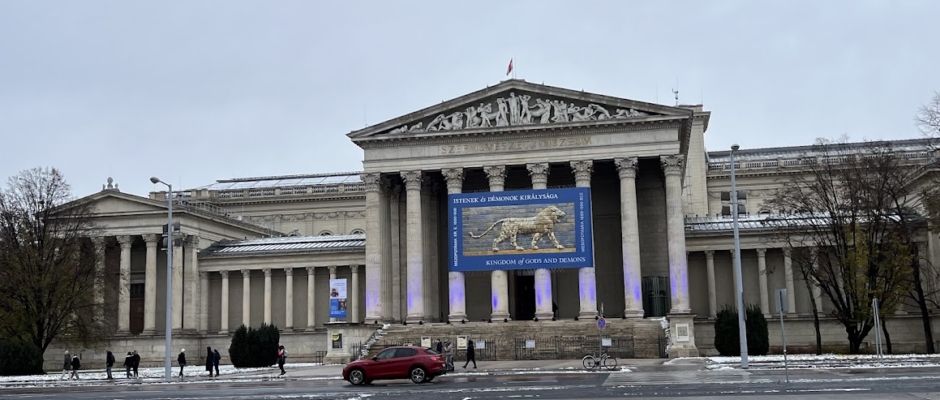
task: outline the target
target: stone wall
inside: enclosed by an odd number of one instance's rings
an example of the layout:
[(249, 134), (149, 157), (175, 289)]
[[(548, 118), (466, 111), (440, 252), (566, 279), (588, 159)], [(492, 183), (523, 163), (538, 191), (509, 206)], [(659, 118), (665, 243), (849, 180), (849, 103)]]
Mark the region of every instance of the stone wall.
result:
[[(116, 337), (96, 348), (68, 347), (73, 355), (80, 355), (83, 369), (101, 369), (105, 367), (106, 351), (111, 350), (116, 359), (115, 370), (121, 370), (127, 352), (136, 350), (141, 357), (141, 367), (158, 367), (164, 365), (165, 338), (161, 335), (156, 336), (140, 336)], [(206, 347), (218, 348), (222, 358), (221, 365), (231, 364), (227, 351), (231, 343), (231, 335), (211, 335), (203, 337), (192, 335), (173, 335), (171, 358), (174, 368), (178, 367), (176, 360), (180, 350), (185, 349), (188, 364), (198, 366), (205, 365)], [(328, 345), (327, 335), (325, 331), (315, 332), (281, 332), (280, 341), (289, 351), (289, 362), (309, 362), (320, 361), (326, 353)], [(48, 372), (61, 371), (66, 346), (54, 344), (49, 346), (44, 355), (44, 369)]]
[[(601, 337), (610, 338), (613, 346), (604, 350), (619, 358), (659, 358), (665, 345), (662, 337), (663, 331), (658, 320), (610, 320), (609, 327), (599, 334), (595, 320), (587, 321), (557, 321), (494, 323), (473, 322), (464, 324), (451, 324), (397, 325), (389, 328), (388, 333), (371, 348), (370, 355), (375, 355), (387, 346), (410, 345), (420, 346), (422, 337), (430, 337), (433, 343), (438, 339), (456, 344), (457, 336), (465, 336), (477, 343), (483, 343), (484, 348), (475, 350), (477, 361), (529, 360), (538, 359), (580, 359), (585, 355), (597, 352)], [(459, 351), (456, 358), (464, 360), (465, 352)], [(526, 341), (534, 341), (534, 348), (527, 348)]]

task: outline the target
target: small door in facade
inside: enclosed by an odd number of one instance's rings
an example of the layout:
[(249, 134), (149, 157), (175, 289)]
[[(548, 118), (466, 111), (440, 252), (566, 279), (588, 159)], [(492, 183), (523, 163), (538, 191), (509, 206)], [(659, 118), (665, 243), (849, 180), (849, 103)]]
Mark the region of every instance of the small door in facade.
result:
[(145, 288), (145, 284), (140, 283), (130, 285), (130, 325), (129, 327), (131, 334), (140, 334), (143, 330), (144, 320)]

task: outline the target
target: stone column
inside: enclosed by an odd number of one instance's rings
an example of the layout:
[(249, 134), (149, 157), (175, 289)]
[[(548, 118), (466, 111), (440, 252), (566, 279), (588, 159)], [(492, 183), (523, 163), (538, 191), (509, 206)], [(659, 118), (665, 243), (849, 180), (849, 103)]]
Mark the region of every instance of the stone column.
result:
[[(598, 313), (596, 294), (596, 284), (595, 267), (579, 268), (579, 283), (580, 305), (579, 318), (587, 318), (596, 317)], [(591, 176), (593, 169), (593, 161), (588, 160), (582, 161), (572, 161), (570, 164), (575, 176), (576, 187), (587, 188), (591, 188)]]
[(307, 275), (307, 326), (305, 331), (309, 332), (314, 330), (316, 325), (315, 314), (315, 267), (306, 267)]
[(763, 314), (767, 317), (771, 316), (771, 311), (769, 307), (768, 281), (766, 265), (766, 248), (759, 248), (756, 249), (758, 257), (759, 290), (760, 298), (760, 304)]
[(383, 304), (382, 300), (385, 290), (382, 279), (384, 271), (387, 267), (382, 261), (386, 241), (383, 232), (385, 222), (381, 217), (381, 196), (379, 184), (381, 173), (366, 173), (359, 176), (365, 184), (366, 194), (366, 260), (365, 264), (366, 282), (366, 320), (373, 323), (383, 320)]
[[(329, 269), (329, 280), (333, 280), (337, 279), (336, 268), (338, 267), (334, 266), (330, 266)], [(331, 322), (337, 322), (336, 318), (331, 317), (329, 320)]]
[(717, 298), (715, 277), (714, 258), (714, 250), (706, 250), (705, 253), (706, 258), (707, 278), (709, 302), (709, 317), (715, 318), (717, 313)]
[(144, 329), (143, 333), (149, 335), (155, 335), (156, 331), (155, 327), (156, 321), (156, 299), (157, 277), (157, 244), (160, 236), (156, 234), (147, 234), (142, 236), (146, 244), (145, 284), (145, 294)]
[[(822, 292), (820, 286), (814, 282), (811, 277), (812, 294), (813, 295), (817, 310), (820, 315), (824, 315), (824, 309), (822, 301)], [(820, 259), (819, 261), (821, 250), (818, 248), (811, 248), (815, 252), (812, 267), (814, 271), (818, 270)]]
[(787, 317), (796, 317), (797, 315), (795, 299), (796, 295), (795, 290), (794, 277), (792, 265), (791, 252), (791, 248), (784, 248), (784, 265), (786, 285), (788, 306)]
[[(491, 302), (492, 306), (491, 319), (495, 321), (510, 318), (509, 307), (508, 275), (506, 270), (495, 270), (491, 272)], [(506, 173), (505, 166), (487, 166), (483, 168), (489, 180), (489, 188), (490, 192), (503, 192)]]
[(421, 196), (423, 177), (421, 171), (406, 171), (400, 173), (406, 185), (407, 229), (407, 315), (406, 319), (409, 323), (422, 321), (425, 317), (425, 308), (424, 299), (425, 293), (424, 280), (423, 249), (424, 245), (423, 240)]
[(272, 304), (272, 292), (271, 269), (266, 268), (263, 269), (264, 277), (264, 305), (263, 322), (267, 324), (271, 324)]
[(638, 160), (635, 156), (628, 158), (619, 158), (614, 160), (620, 180), (620, 202), (621, 224), (621, 236), (624, 280), (625, 314), (626, 318), (643, 318), (644, 312), (642, 293), (642, 283), (641, 262), (639, 240), (638, 215), (636, 191), (636, 177)]
[(293, 268), (284, 268), (285, 276), (285, 322), (284, 331), (293, 331), (293, 275), (292, 277)]
[(682, 205), (682, 184), (681, 180), (684, 169), (684, 156), (680, 155), (661, 156), (661, 161), (665, 176), (667, 226), (671, 297), (672, 305), (670, 314), (687, 314), (691, 312), (689, 302), (687, 262), (686, 253), (684, 215)]
[[(449, 304), (449, 312), (448, 319), (451, 323), (467, 319), (466, 311), (465, 282), (465, 276), (463, 272), (452, 272), (448, 272)], [(464, 172), (462, 168), (442, 169), (442, 173), (446, 180), (448, 194), (458, 194), (462, 193), (462, 189), (464, 176)], [(450, 256), (447, 258), (449, 267), (452, 266), (453, 261)], [(456, 218), (456, 216), (451, 216), (448, 218)]]
[[(545, 319), (550, 320), (553, 316), (553, 303), (552, 276), (550, 270), (546, 268), (536, 268), (534, 277), (535, 301), (536, 306), (535, 315), (535, 319)], [(526, 165), (532, 184), (533, 190), (542, 190), (547, 189), (547, 181), (550, 168), (549, 163), (531, 163)]]
[(402, 252), (401, 245), (402, 241), (401, 226), (401, 185), (394, 185), (390, 188), (389, 211), (389, 226), (386, 231), (389, 236), (390, 251), (389, 252), (391, 257), (390, 270), (385, 274), (388, 278), (388, 294), (389, 302), (387, 308), (389, 321), (403, 321), (408, 312), (403, 305), (402, 285), (402, 281), (407, 279), (406, 272), (402, 267)]
[(178, 237), (178, 240), (174, 240), (173, 247), (172, 286), (172, 330), (177, 332), (183, 329), (183, 294), (184, 287), (183, 283), (184, 269), (184, 254), (182, 245), (183, 239)]
[(199, 272), (200, 284), (200, 291), (199, 332), (203, 334), (208, 333), (208, 321), (209, 289), (208, 272)]
[(358, 265), (350, 265), (351, 275), (351, 294), (349, 297), (349, 303), (348, 307), (350, 311), (350, 317), (349, 322), (359, 323), (359, 307), (358, 303), (359, 295), (359, 270)]
[(132, 236), (124, 235), (116, 237), (121, 247), (120, 262), (119, 292), (118, 323), (118, 333), (123, 334), (129, 334), (130, 295), (129, 291), (130, 281), (131, 257)]
[(104, 298), (106, 274), (105, 269), (105, 253), (106, 249), (104, 237), (91, 237), (94, 248), (95, 260), (95, 277), (93, 286), (95, 307), (94, 311), (96, 323), (105, 323), (104, 318), (105, 300)]
[(198, 270), (198, 253), (199, 237), (194, 235), (189, 235), (188, 242), (189, 262), (185, 264), (184, 303), (184, 330), (193, 331), (197, 329), (199, 312), (198, 311), (202, 306), (198, 303), (201, 297), (197, 294), (201, 291)]
[(229, 271), (223, 270), (220, 273), (222, 278), (221, 293), (221, 315), (220, 334), (227, 334), (229, 330), (228, 328), (229, 322)]
[(250, 296), (250, 283), (251, 269), (243, 269), (241, 271), (243, 279), (242, 302), (242, 317), (243, 323), (246, 327), (250, 327), (250, 303), (251, 305)]

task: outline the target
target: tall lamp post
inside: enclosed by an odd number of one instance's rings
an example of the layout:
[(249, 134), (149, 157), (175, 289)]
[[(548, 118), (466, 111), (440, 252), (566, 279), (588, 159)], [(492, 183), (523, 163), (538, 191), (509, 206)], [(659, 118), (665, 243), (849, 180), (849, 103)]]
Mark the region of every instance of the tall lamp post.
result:
[(741, 365), (742, 369), (748, 369), (748, 351), (745, 320), (745, 311), (743, 297), (743, 287), (738, 220), (738, 194), (736, 188), (735, 163), (734, 154), (739, 148), (738, 144), (731, 145), (730, 160), (730, 165), (732, 212), (734, 245), (734, 260), (733, 264), (736, 289), (735, 293), (736, 297), (736, 305), (738, 316), (740, 349), (741, 357)]
[(154, 184), (162, 183), (168, 187), (167, 200), (168, 206), (167, 245), (166, 289), (165, 353), (165, 380), (170, 381), (172, 377), (172, 366), (171, 362), (172, 340), (172, 280), (174, 232), (173, 225), (173, 194), (172, 185), (165, 182), (156, 177), (151, 177), (150, 181)]

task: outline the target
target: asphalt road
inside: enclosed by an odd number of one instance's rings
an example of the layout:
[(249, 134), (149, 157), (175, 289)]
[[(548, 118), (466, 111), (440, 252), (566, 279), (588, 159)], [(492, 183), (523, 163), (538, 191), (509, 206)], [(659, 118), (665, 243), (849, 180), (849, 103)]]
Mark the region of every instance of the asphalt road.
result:
[(274, 380), (247, 382), (189, 383), (57, 387), (51, 388), (9, 388), (0, 390), (0, 399), (93, 399), (98, 400), (121, 399), (149, 400), (168, 399), (216, 399), (231, 400), (254, 399), (406, 399), (410, 400), (473, 399), (595, 399), (618, 398), (681, 398), (714, 399), (732, 397), (739, 399), (754, 398), (797, 399), (805, 398), (822, 399), (940, 399), (940, 380), (935, 370), (873, 370), (860, 373), (821, 371), (801, 372), (791, 375), (791, 383), (785, 383), (782, 371), (754, 371), (749, 374), (736, 371), (587, 374), (544, 374), (458, 377), (445, 376), (431, 384), (415, 385), (408, 382), (380, 382), (366, 387), (353, 387), (341, 381), (307, 380)]

